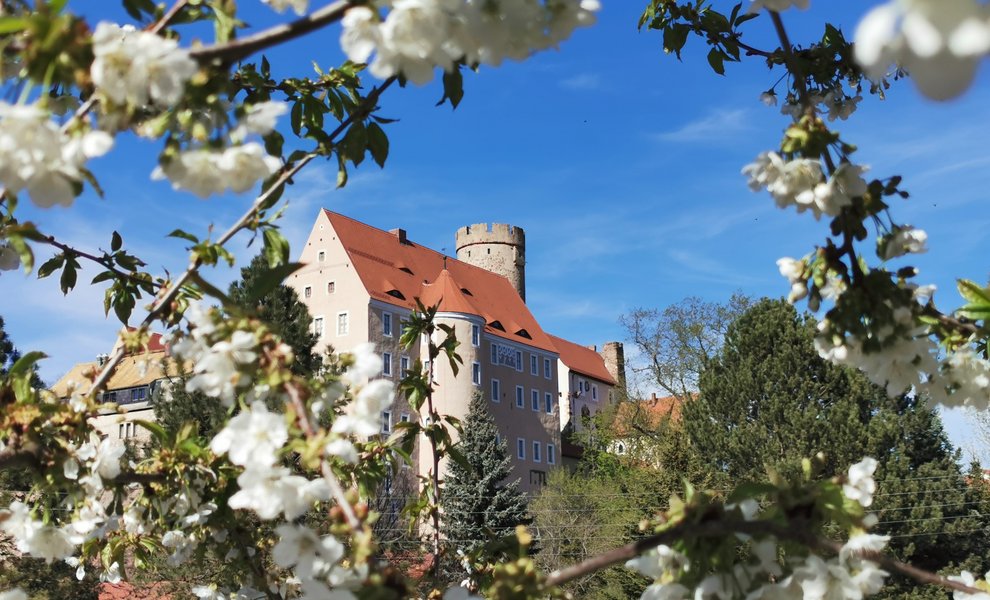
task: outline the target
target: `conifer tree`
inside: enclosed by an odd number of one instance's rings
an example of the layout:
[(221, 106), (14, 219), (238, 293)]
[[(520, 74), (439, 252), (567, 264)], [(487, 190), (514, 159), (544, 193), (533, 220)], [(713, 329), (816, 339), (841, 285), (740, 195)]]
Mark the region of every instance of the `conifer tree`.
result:
[(465, 460), (465, 466), (451, 460), (441, 497), (441, 506), (444, 519), (442, 529), (448, 544), (447, 558), (444, 570), (455, 577), (462, 577), (467, 574), (457, 566), (460, 562), (459, 553), (468, 554), (481, 550), (489, 542), (513, 534), (516, 525), (530, 523), (525, 497), (518, 488), (519, 478), (508, 481), (511, 471), (511, 463), (507, 453), (505, 441), (498, 438), (498, 430), (481, 394), (475, 394), (472, 398), (458, 447)]
[[(722, 351), (700, 376), (700, 397), (684, 407), (684, 424), (696, 452), (707, 461), (710, 469), (724, 487), (765, 478), (769, 469), (786, 476), (799, 473), (801, 458), (823, 452), (826, 460), (825, 477), (843, 473), (847, 466), (869, 455), (880, 461), (876, 476), (878, 491), (871, 509), (879, 518), (877, 533), (893, 536), (889, 547), (897, 557), (934, 572), (956, 566), (984, 571), (990, 566), (990, 553), (984, 541), (989, 513), (984, 486), (977, 486), (959, 470), (959, 455), (950, 445), (937, 414), (919, 396), (890, 397), (858, 372), (821, 360), (813, 345), (815, 326), (813, 318), (801, 315), (783, 300), (762, 300), (737, 318), (728, 328)], [(944, 597), (943, 591), (915, 588), (915, 584), (894, 576), (883, 592), (883, 596)]]

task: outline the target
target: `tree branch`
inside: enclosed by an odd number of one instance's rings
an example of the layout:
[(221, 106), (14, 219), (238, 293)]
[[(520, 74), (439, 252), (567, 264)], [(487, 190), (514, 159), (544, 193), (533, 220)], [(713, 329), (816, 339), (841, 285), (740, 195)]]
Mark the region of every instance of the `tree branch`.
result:
[(292, 22), (278, 25), (249, 36), (224, 44), (213, 45), (191, 50), (189, 55), (201, 62), (218, 60), (222, 62), (235, 62), (264, 49), (309, 33), (341, 19), (348, 8), (356, 5), (348, 0), (339, 0)]

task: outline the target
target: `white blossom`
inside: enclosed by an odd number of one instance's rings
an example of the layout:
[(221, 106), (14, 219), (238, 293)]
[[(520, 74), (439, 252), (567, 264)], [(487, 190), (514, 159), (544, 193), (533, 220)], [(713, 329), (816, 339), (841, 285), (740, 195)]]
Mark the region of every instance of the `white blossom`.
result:
[(0, 600), (28, 600), (27, 594), (19, 588), (15, 588), (7, 591), (0, 592)]
[(298, 577), (304, 579), (324, 575), (344, 556), (344, 545), (331, 535), (319, 537), (314, 531), (303, 525), (283, 524), (276, 529), (280, 539), (273, 549), (272, 557), (276, 564), (285, 568), (291, 568)]
[(20, 268), (20, 257), (16, 250), (8, 244), (0, 244), (0, 271), (7, 270), (14, 270)]
[(381, 413), (390, 407), (394, 398), (395, 392), (393, 383), (383, 380), (375, 380), (362, 387), (358, 392), (353, 400), (346, 408), (344, 414), (339, 416), (334, 422), (332, 428), (333, 432), (343, 434), (351, 434), (362, 437), (368, 437), (381, 432)]
[[(964, 570), (958, 575), (949, 576), (948, 580), (960, 583), (969, 587), (976, 587), (977, 581), (975, 577), (971, 572)], [(986, 592), (970, 594), (960, 591), (953, 591), (953, 600), (990, 600), (990, 593)], [(990, 581), (990, 571), (984, 576), (984, 581)]]
[(150, 32), (138, 31), (130, 26), (122, 27), (114, 23), (100, 22), (93, 33), (93, 47), (94, 59), (91, 69), (92, 80), (98, 92), (117, 105), (145, 106), (150, 103), (163, 107), (168, 107), (177, 103), (183, 95), (186, 84), (198, 70), (198, 64), (176, 42)]
[(246, 105), (244, 115), (235, 131), (241, 136), (249, 134), (256, 134), (265, 135), (274, 130), (279, 117), (285, 114), (288, 110), (286, 103), (269, 101)]
[(921, 92), (930, 98), (944, 100), (957, 96), (969, 87), (974, 77), (980, 56), (990, 50), (990, 25), (986, 21), (983, 5), (975, 0), (892, 0), (871, 10), (859, 23), (854, 36), (854, 57), (872, 79), (879, 79), (886, 74), (891, 64), (896, 64), (907, 70)]
[(872, 503), (874, 494), (876, 490), (876, 485), (873, 475), (878, 465), (877, 461), (870, 457), (866, 457), (849, 468), (846, 482), (843, 485), (843, 494), (848, 498), (857, 502), (864, 507), (869, 507)]
[(347, 464), (356, 465), (359, 460), (358, 452), (353, 443), (345, 439), (336, 439), (326, 445), (325, 452), (330, 456), (335, 456)]
[(661, 545), (625, 563), (626, 568), (636, 571), (650, 578), (659, 579), (666, 574), (673, 574), (682, 569), (687, 570), (690, 565), (689, 559), (684, 555), (665, 545)]
[(767, 106), (770, 107), (776, 106), (778, 101), (776, 94), (773, 90), (769, 90), (762, 93), (759, 98), (762, 103)]
[(221, 340), (204, 350), (204, 344), (193, 341), (174, 349), (178, 354), (195, 361), (192, 370), (194, 375), (186, 381), (186, 391), (200, 391), (209, 396), (217, 397), (227, 406), (232, 405), (237, 388), (247, 384), (250, 380), (240, 369), (255, 362), (257, 341), (253, 333), (242, 331), (234, 331), (229, 341)]
[(26, 189), (34, 205), (46, 208), (57, 205), (70, 206), (76, 196), (72, 185), (82, 179), (86, 160), (105, 154), (113, 144), (112, 138), (104, 132), (92, 131), (73, 136), (62, 132), (50, 118), (46, 111), (34, 105), (12, 105), (0, 101), (0, 182), (9, 192), (16, 193)]
[(306, 513), (315, 501), (323, 501), (329, 499), (329, 486), (321, 479), (311, 481), (299, 476), (291, 475), (287, 468), (280, 467), (264, 469), (246, 469), (237, 479), (240, 489), (227, 501), (230, 507), (236, 509), (250, 509), (257, 513), (259, 517), (265, 520), (272, 520), (280, 513), (284, 513), (286, 520), (292, 520)]
[(916, 254), (926, 252), (927, 232), (908, 225), (895, 228), (893, 232), (880, 240), (878, 253), (883, 260), (889, 260), (909, 253)]
[(263, 147), (255, 141), (232, 146), (220, 151), (202, 148), (186, 150), (171, 158), (155, 169), (151, 178), (157, 180), (168, 179), (175, 190), (186, 190), (202, 198), (222, 193), (229, 189), (239, 194), (250, 189), (260, 180), (268, 177), (277, 171), (281, 166), (279, 159), (266, 153)]
[(211, 450), (218, 454), (227, 453), (232, 463), (249, 468), (267, 467), (276, 463), (279, 451), (288, 439), (288, 429), (283, 415), (269, 412), (263, 402), (257, 401), (251, 404), (250, 410), (245, 410), (232, 418), (210, 443)]
[(262, 0), (263, 3), (269, 6), (278, 13), (282, 13), (291, 8), (298, 15), (304, 15), (308, 8), (308, 4), (309, 0)]

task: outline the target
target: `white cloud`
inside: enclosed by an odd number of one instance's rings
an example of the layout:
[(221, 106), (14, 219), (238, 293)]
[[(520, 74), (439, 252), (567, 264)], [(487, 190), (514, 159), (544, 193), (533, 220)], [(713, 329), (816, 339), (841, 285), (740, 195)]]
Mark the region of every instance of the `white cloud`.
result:
[(563, 88), (570, 90), (578, 91), (593, 90), (598, 89), (601, 85), (601, 79), (599, 75), (594, 73), (583, 73), (560, 81), (559, 85)]
[(715, 142), (724, 143), (728, 137), (751, 130), (752, 128), (749, 123), (750, 109), (714, 109), (704, 116), (689, 122), (672, 131), (658, 133), (653, 135), (655, 139), (668, 142)]

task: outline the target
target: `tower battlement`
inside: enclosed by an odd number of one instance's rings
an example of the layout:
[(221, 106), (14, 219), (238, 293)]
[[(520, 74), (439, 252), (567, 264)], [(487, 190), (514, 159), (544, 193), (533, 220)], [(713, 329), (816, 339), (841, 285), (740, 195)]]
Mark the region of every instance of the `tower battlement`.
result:
[(480, 223), (462, 227), (457, 230), (455, 237), (457, 259), (506, 277), (514, 286), (524, 301), (525, 299), (525, 233), (522, 227), (502, 223)]

